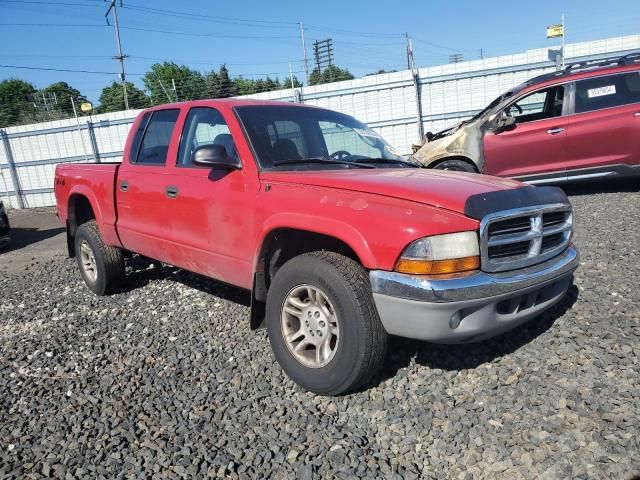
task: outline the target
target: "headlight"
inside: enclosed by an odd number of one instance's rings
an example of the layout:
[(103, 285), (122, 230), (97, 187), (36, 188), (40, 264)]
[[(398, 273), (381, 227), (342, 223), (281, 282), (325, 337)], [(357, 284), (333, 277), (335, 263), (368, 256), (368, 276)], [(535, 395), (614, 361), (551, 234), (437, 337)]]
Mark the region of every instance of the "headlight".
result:
[(402, 273), (429, 275), (448, 274), (478, 269), (480, 265), (478, 237), (475, 231), (463, 232), (427, 237), (414, 241), (405, 249), (397, 263), (395, 270)]

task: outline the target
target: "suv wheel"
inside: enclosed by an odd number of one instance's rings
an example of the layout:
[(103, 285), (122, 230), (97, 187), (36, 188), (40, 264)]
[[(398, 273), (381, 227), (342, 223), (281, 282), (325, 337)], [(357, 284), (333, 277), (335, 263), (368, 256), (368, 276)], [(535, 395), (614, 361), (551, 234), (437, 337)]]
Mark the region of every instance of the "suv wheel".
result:
[(98, 295), (106, 295), (114, 292), (123, 284), (125, 272), (123, 253), (121, 249), (105, 245), (100, 235), (99, 230), (95, 221), (90, 221), (78, 227), (75, 237), (75, 248), (76, 256), (82, 278), (91, 291)]
[(441, 162), (434, 166), (434, 170), (435, 169), (466, 172), (473, 173), (477, 173), (477, 171), (473, 165), (466, 161), (462, 160), (450, 159), (452, 160), (445, 160)]
[(365, 383), (378, 370), (386, 354), (387, 335), (379, 319), (372, 295), (367, 271), (359, 264), (353, 260), (333, 252), (315, 252), (301, 255), (290, 260), (279, 269), (269, 289), (267, 300), (267, 329), (274, 355), (287, 375), (302, 387), (315, 393), (333, 395), (344, 393)]

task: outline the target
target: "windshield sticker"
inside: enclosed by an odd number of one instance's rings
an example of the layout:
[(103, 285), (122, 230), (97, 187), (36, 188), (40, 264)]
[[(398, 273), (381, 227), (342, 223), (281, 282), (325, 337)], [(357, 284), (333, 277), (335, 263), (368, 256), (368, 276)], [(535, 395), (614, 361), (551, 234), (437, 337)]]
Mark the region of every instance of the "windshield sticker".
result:
[(354, 131), (361, 136), (366, 137), (370, 137), (378, 139), (381, 138), (379, 134), (373, 130), (371, 129), (366, 129), (354, 128)]
[(616, 94), (616, 89), (615, 85), (610, 85), (591, 89), (587, 91), (589, 98), (594, 98), (609, 95)]

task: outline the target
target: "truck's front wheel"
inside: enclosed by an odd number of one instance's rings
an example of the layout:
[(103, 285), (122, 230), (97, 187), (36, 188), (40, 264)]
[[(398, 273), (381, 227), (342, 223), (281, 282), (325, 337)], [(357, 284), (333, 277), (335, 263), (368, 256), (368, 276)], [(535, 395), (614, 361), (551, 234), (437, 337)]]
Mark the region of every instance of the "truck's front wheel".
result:
[(387, 342), (387, 335), (381, 323), (373, 300), (367, 271), (359, 264), (353, 260), (333, 252), (314, 252), (293, 258), (279, 269), (269, 289), (267, 301), (267, 329), (272, 348), (279, 363), (287, 375), (305, 389), (321, 394), (337, 395), (352, 390), (367, 381), (378, 369), (385, 357)]
[(123, 283), (125, 271), (123, 253), (121, 249), (105, 245), (100, 235), (99, 230), (95, 221), (90, 221), (78, 227), (75, 237), (75, 252), (82, 278), (91, 291), (98, 295), (105, 295), (115, 292)]

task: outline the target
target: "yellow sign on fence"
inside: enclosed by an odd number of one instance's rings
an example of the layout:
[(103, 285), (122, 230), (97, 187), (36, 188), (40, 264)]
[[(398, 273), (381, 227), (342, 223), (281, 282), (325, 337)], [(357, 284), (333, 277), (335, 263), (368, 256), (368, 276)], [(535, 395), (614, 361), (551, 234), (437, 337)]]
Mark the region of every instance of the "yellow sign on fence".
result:
[(547, 38), (563, 37), (564, 33), (564, 26), (561, 24), (555, 24), (557, 25), (552, 25), (547, 27)]
[(85, 113), (91, 112), (92, 108), (92, 104), (89, 102), (82, 102), (80, 106), (81, 111)]

